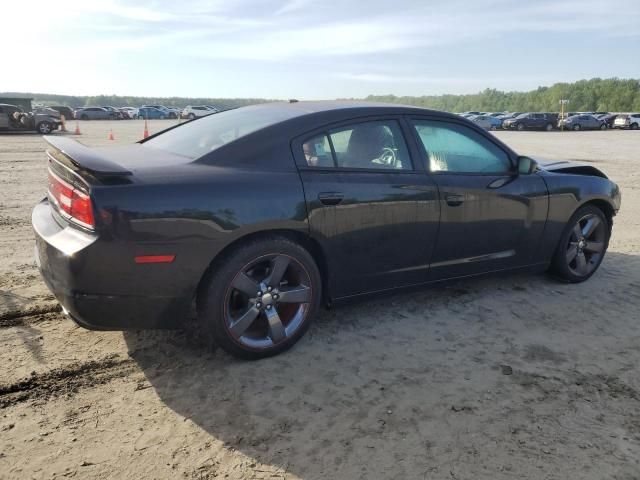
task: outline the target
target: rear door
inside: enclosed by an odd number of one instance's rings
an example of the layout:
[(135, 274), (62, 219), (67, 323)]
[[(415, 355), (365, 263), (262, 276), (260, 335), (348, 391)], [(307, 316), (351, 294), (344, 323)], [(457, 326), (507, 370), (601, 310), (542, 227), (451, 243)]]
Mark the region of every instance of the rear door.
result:
[(420, 283), (426, 280), (430, 258), (435, 242), (440, 212), (436, 185), (425, 173), (415, 142), (407, 142), (408, 127), (401, 117), (371, 117), (349, 121), (311, 132), (293, 141), (292, 146), (304, 187), (311, 235), (322, 245), (329, 266), (331, 295), (335, 298)]
[(548, 200), (547, 188), (542, 178), (536, 174), (518, 175), (515, 168), (516, 159), (488, 134), (453, 120), (442, 121), (436, 118), (413, 118), (413, 124), (431, 175), (438, 186), (442, 209), (439, 232), (430, 267), (429, 278), (435, 280), (475, 274), (527, 265), (536, 262), (536, 251), (542, 235), (547, 216)]

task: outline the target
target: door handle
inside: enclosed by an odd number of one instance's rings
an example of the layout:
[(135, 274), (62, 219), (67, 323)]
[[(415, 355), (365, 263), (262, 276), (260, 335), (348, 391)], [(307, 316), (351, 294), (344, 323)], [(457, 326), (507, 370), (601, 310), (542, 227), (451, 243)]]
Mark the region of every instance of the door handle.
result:
[(464, 195), (446, 195), (445, 198), (446, 201), (449, 206), (457, 206), (461, 205), (464, 201)]
[(344, 194), (340, 192), (321, 192), (317, 195), (319, 200), (323, 205), (329, 205), (327, 206), (336, 205), (340, 204), (344, 198)]

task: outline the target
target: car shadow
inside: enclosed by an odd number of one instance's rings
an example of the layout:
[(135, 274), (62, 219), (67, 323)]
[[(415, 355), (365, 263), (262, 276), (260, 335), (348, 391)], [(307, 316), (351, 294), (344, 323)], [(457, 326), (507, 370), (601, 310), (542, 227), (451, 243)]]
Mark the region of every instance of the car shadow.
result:
[[(531, 383), (553, 372), (557, 379), (595, 363), (589, 341), (616, 344), (636, 327), (640, 265), (639, 256), (609, 252), (602, 268), (589, 281), (578, 285), (564, 285), (544, 275), (510, 274), (460, 281), (452, 284), (321, 311), (307, 335), (290, 352), (258, 362), (239, 361), (219, 350), (206, 349), (197, 330), (178, 332), (125, 332), (130, 354), (166, 406), (199, 426), (230, 449), (236, 450), (284, 475), (285, 471), (303, 478), (396, 478), (453, 477), (460, 463), (474, 464), (496, 449), (511, 448), (513, 429), (531, 430), (531, 444), (542, 427), (563, 430), (559, 423), (541, 421), (535, 408), (543, 401), (561, 416), (569, 410), (560, 393), (548, 394), (554, 389), (531, 390)], [(526, 450), (509, 450), (511, 464), (525, 463)]]

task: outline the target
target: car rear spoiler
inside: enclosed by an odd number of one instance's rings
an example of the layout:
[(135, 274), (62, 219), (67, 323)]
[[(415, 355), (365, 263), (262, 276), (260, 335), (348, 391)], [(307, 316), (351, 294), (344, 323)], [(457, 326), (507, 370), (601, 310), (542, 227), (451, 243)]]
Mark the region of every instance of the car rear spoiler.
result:
[(59, 153), (65, 156), (75, 166), (96, 176), (109, 176), (132, 175), (132, 172), (118, 164), (101, 156), (93, 150), (70, 138), (54, 136), (43, 136), (44, 140)]

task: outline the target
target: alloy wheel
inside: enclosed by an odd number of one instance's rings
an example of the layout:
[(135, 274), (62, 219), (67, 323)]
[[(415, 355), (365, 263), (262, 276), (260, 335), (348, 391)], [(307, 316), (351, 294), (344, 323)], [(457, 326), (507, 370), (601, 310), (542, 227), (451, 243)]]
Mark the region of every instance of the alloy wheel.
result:
[(284, 254), (270, 254), (258, 258), (247, 264), (236, 274), (226, 292), (224, 311), (226, 327), (235, 341), (246, 347), (253, 349), (264, 349), (280, 344), (293, 335), (300, 328), (309, 312), (313, 296), (310, 275), (301, 263), (292, 257)]
[(606, 226), (602, 219), (596, 215), (591, 213), (584, 216), (577, 221), (572, 230), (566, 250), (566, 259), (567, 265), (571, 273), (577, 276), (582, 277), (589, 275), (597, 268), (605, 251), (606, 245)]

